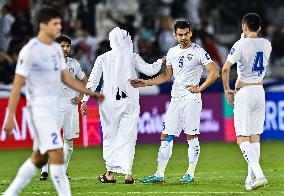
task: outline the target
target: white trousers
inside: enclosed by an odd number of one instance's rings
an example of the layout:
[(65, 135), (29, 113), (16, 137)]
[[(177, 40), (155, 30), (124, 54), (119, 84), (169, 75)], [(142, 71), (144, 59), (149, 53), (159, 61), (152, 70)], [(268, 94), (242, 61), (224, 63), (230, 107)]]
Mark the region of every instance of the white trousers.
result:
[(132, 169), (133, 161), (135, 153), (135, 148), (137, 137), (137, 122), (139, 117), (140, 108), (138, 102), (134, 103), (128, 98), (118, 100), (107, 100), (100, 105), (100, 115), (102, 127), (103, 137), (103, 157), (105, 161), (107, 171), (131, 175), (132, 173)]

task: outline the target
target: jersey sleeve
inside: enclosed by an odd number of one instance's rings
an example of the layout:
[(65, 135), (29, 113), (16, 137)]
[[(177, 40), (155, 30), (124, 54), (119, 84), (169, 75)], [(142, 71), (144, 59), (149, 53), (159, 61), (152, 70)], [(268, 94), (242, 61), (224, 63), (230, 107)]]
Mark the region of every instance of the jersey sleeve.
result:
[(32, 61), (33, 57), (29, 52), (29, 50), (25, 47), (20, 51), (16, 67), (16, 69), (15, 73), (22, 76), (27, 77), (27, 76), (30, 71), (32, 67)]
[[(97, 87), (98, 86), (103, 72), (102, 69), (103, 60), (102, 56), (99, 56), (96, 60), (94, 64), (93, 68), (87, 83), (86, 88), (88, 88), (92, 90), (93, 91), (95, 91)], [(84, 102), (88, 101), (89, 97), (89, 96), (85, 94), (82, 100), (82, 102)]]
[(172, 60), (171, 55), (171, 51), (170, 49), (167, 53), (166, 58), (166, 65), (172, 65), (171, 58)]
[(206, 52), (203, 48), (199, 48), (199, 63), (203, 65), (207, 65), (209, 63), (213, 62), (209, 54), (209, 53)]
[(227, 61), (231, 63), (231, 64), (235, 64), (236, 63), (240, 60), (241, 56), (241, 54), (240, 41), (239, 41), (235, 43), (231, 49), (227, 58)]
[(76, 77), (81, 80), (85, 77), (85, 74), (82, 70), (80, 63), (76, 60), (74, 61), (76, 68), (77, 72), (76, 73)]
[(162, 60), (160, 59), (156, 60), (158, 61), (153, 63), (154, 64), (149, 64), (144, 61), (138, 54), (134, 54), (133, 57), (133, 63), (136, 69), (140, 72), (148, 76), (152, 76), (156, 74), (160, 71), (162, 63)]

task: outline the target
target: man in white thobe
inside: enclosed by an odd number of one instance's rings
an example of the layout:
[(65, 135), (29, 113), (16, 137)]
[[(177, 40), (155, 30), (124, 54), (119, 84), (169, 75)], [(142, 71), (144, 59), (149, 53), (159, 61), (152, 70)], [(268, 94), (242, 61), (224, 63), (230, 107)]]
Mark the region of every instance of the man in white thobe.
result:
[[(137, 78), (137, 72), (141, 72), (146, 75), (151, 76), (158, 73), (161, 68), (162, 60), (159, 60), (152, 64), (148, 64), (137, 54), (133, 53), (133, 46), (130, 35), (126, 31), (116, 27), (109, 34), (110, 45), (112, 50), (97, 57), (96, 61), (86, 87), (92, 90), (96, 89), (99, 83), (101, 77), (103, 74), (103, 84), (102, 91), (106, 97), (104, 103), (99, 105), (101, 122), (103, 135), (103, 157), (105, 161), (107, 172), (99, 176), (99, 180), (103, 183), (117, 183), (113, 173), (121, 173), (125, 175), (125, 183), (130, 184), (134, 183), (132, 176), (132, 166), (135, 152), (135, 148), (137, 136), (137, 122), (139, 118), (140, 107), (139, 104), (139, 90), (132, 87), (129, 82), (132, 79)], [(82, 101), (81, 110), (83, 114), (87, 114), (87, 104), (88, 96), (85, 95)]]

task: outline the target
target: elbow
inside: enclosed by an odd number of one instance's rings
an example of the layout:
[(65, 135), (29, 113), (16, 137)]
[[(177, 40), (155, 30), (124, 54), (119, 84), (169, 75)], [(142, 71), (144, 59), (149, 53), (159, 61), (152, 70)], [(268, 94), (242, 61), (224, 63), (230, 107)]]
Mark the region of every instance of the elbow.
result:
[(228, 73), (229, 69), (225, 67), (223, 67), (222, 70), (222, 75)]
[(217, 69), (214, 73), (214, 77), (216, 81), (219, 77), (220, 79), (220, 74), (218, 70)]

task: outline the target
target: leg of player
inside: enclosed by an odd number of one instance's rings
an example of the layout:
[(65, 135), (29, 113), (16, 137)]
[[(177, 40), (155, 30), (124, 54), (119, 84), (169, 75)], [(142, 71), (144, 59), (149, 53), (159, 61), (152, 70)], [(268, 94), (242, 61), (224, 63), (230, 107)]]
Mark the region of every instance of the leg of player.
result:
[(25, 161), (19, 169), (15, 178), (6, 191), (5, 190), (4, 196), (17, 196), (22, 190), (32, 179), (36, 174), (38, 169), (42, 167), (42, 165), (46, 164), (47, 160), (47, 155), (42, 155), (37, 151), (35, 152), (33, 152), (30, 158)]
[(188, 146), (188, 156), (189, 164), (188, 169), (186, 173), (179, 181), (180, 182), (185, 183), (189, 183), (194, 182), (194, 176), (195, 170), (199, 157), (200, 151), (200, 147), (198, 137), (198, 135), (187, 135)]
[(66, 173), (67, 175), (67, 171), (68, 167), (71, 157), (71, 156), (73, 152), (73, 139), (64, 139), (64, 149), (63, 147), (64, 153), (64, 160)]
[(255, 180), (254, 180), (252, 185), (252, 189), (254, 189), (267, 185), (268, 182), (265, 176), (264, 175), (258, 160), (258, 156), (250, 142), (250, 138), (246, 136), (238, 136), (237, 139), (237, 143), (238, 143), (242, 153), (249, 166), (250, 166), (255, 176)]
[(47, 152), (49, 160), (50, 166), (50, 172), (51, 178), (59, 196), (71, 196), (71, 193), (69, 181), (66, 175), (64, 163), (63, 149), (62, 148), (60, 149), (51, 150)]
[[(260, 156), (260, 136), (258, 135), (251, 135), (250, 138), (250, 140), (252, 147), (256, 153), (258, 162), (259, 162)], [(243, 187), (247, 190), (251, 190), (252, 188), (253, 181), (255, 177), (254, 173), (253, 173), (252, 169), (248, 164), (248, 173), (245, 183), (245, 187)]]
[(42, 167), (40, 179), (42, 181), (46, 181), (48, 178), (48, 163), (43, 166)]
[(154, 175), (144, 178), (140, 179), (140, 182), (145, 183), (149, 183), (164, 182), (164, 173), (168, 162), (172, 154), (173, 142), (174, 137), (173, 135), (161, 134), (161, 143), (158, 154), (157, 163), (158, 161), (157, 170)]

